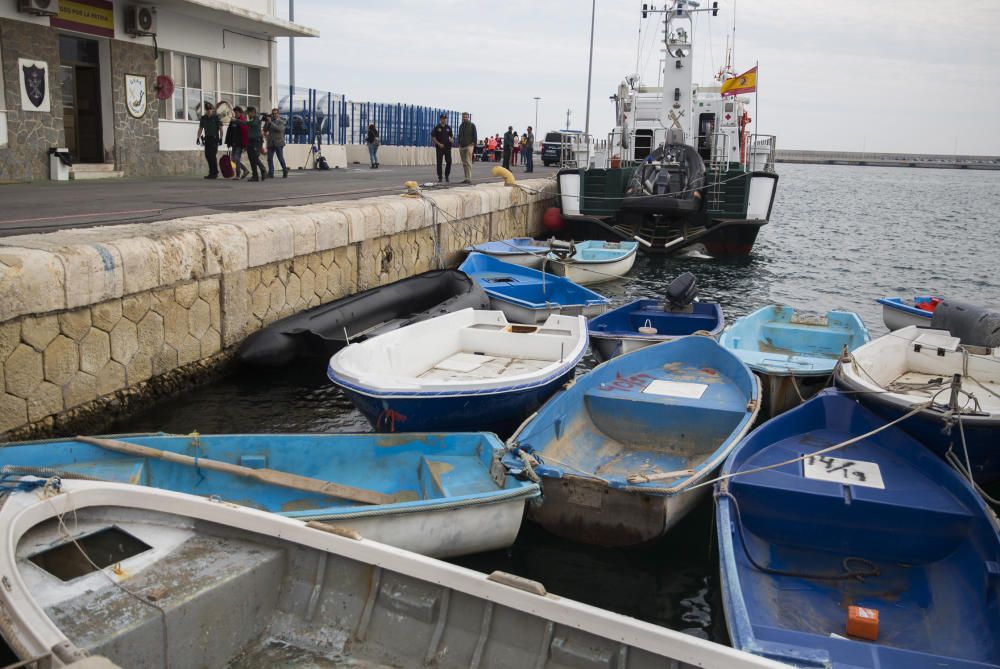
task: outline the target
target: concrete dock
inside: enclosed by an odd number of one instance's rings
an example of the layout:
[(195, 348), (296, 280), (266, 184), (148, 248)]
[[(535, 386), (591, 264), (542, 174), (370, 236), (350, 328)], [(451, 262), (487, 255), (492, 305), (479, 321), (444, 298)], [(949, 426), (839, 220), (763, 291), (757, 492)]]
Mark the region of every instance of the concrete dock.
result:
[(0, 243), (0, 440), (53, 434), (90, 432), (154, 398), (178, 392), (217, 370), (249, 333), (293, 313), (432, 269), (456, 265), (466, 245), (536, 233), (545, 208), (555, 203), (555, 182), (539, 169), (534, 178), (509, 187), (486, 175), (493, 164), (477, 165), (475, 185), (428, 189), (420, 196), (404, 196), (401, 185), (404, 180), (428, 181), (432, 168), (384, 168), (377, 174), (353, 172), (295, 174), (287, 180), (259, 183), (227, 183), (188, 178), (0, 187), (5, 202)]

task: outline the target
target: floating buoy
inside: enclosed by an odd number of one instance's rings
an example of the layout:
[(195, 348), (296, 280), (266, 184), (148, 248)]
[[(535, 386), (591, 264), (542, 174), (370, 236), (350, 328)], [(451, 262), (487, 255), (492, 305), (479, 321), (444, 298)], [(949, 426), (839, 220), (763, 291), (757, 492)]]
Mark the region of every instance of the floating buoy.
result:
[(549, 232), (555, 233), (562, 231), (565, 227), (565, 222), (562, 216), (561, 211), (558, 207), (550, 207), (545, 210), (542, 222), (545, 229)]

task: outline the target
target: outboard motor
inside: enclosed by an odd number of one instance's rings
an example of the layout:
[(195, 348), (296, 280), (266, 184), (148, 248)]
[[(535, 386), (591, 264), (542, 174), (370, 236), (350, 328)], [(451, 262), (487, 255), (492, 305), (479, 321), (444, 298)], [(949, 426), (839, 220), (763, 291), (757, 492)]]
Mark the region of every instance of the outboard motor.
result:
[(691, 272), (685, 272), (674, 279), (667, 288), (666, 297), (665, 311), (689, 313), (693, 311), (693, 303), (698, 294), (697, 283), (696, 277)]

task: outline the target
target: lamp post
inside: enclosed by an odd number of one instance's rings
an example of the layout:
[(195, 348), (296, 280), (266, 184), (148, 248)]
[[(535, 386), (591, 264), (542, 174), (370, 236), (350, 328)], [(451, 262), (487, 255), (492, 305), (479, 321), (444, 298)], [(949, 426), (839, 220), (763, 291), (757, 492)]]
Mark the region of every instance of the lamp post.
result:
[(538, 95), (533, 98), (535, 101), (535, 124), (534, 129), (535, 133), (539, 133), (538, 122), (538, 118), (539, 102), (541, 98)]

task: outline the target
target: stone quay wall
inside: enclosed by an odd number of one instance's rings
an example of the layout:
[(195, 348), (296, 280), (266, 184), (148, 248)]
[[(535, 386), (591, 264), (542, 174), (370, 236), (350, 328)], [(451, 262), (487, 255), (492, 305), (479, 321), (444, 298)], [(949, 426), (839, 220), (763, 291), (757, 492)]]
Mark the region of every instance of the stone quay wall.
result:
[(554, 181), (538, 179), (510, 187), (494, 184), (427, 192), (426, 197), (392, 196), (188, 218), (148, 224), (133, 224), (0, 239), (0, 440), (100, 429), (116, 417), (158, 396), (173, 393), (218, 368), (246, 336), (280, 318), (357, 292), (460, 261), (465, 245), (535, 233), (545, 209), (555, 201)]

